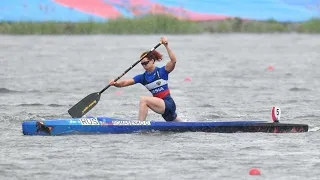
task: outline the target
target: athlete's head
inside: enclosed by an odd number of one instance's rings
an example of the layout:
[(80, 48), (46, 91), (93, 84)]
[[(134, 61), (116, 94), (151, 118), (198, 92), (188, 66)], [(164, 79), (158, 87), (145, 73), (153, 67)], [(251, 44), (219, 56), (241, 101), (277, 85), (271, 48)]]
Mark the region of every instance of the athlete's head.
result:
[(154, 66), (154, 62), (157, 61), (161, 61), (162, 59), (162, 55), (157, 51), (155, 50), (153, 51), (147, 55), (149, 51), (143, 52), (140, 57), (141, 58), (143, 58), (141, 62), (141, 65), (146, 69), (152, 68)]

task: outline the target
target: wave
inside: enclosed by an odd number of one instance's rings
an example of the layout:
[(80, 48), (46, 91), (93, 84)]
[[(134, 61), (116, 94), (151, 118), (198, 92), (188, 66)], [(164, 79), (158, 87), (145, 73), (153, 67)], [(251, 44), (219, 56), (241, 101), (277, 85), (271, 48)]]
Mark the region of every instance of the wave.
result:
[(38, 103), (33, 103), (27, 104), (29, 103), (22, 103), (24, 104), (19, 104), (15, 106), (24, 106), (22, 107), (29, 106), (42, 106), (57, 107), (62, 107), (65, 105), (55, 104), (47, 104), (49, 105)]
[(131, 106), (136, 104), (125, 102), (120, 105), (122, 106)]
[(308, 133), (309, 132), (315, 132), (320, 131), (320, 127), (309, 127)]
[(262, 150), (265, 149), (260, 146), (247, 146), (249, 147), (240, 148), (240, 150), (247, 151), (258, 150)]
[(289, 91), (296, 91), (294, 92), (303, 91), (312, 91), (310, 89), (304, 88), (292, 87), (294, 88), (290, 88)]
[(18, 106), (46, 106), (44, 104), (38, 103), (32, 103), (28, 104), (25, 103), (17, 105)]
[(0, 93), (15, 93), (19, 91), (17, 91), (11, 90), (6, 88), (0, 88)]
[(50, 104), (47, 106), (54, 107), (63, 107), (63, 105), (57, 104)]
[(206, 108), (211, 108), (215, 106), (208, 104), (202, 104), (204, 105), (200, 105), (197, 107)]
[(42, 92), (38, 90), (34, 90), (22, 91), (13, 90), (5, 88), (0, 88), (0, 94), (3, 93), (23, 93), (27, 92), (36, 93), (34, 92), (38, 93), (36, 92)]
[[(229, 88), (242, 89), (247, 89), (250, 87), (246, 86), (222, 86), (224, 88)], [(221, 87), (221, 86), (217, 86), (220, 87)]]
[(299, 119), (305, 118), (303, 119), (308, 118), (320, 118), (320, 116), (311, 114), (307, 115), (299, 116), (297, 116), (294, 118)]
[(295, 100), (289, 100), (284, 103), (297, 103), (299, 101)]
[(222, 118), (222, 117), (218, 115), (213, 114), (211, 115), (202, 116), (201, 119), (204, 118), (202, 119), (209, 120), (213, 120)]

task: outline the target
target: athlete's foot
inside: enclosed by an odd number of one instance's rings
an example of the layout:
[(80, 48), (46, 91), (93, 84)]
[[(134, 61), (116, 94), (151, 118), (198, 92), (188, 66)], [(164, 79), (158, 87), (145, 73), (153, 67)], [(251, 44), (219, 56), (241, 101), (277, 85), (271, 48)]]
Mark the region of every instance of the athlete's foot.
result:
[(173, 121), (176, 122), (185, 122), (179, 117), (175, 117), (177, 118)]

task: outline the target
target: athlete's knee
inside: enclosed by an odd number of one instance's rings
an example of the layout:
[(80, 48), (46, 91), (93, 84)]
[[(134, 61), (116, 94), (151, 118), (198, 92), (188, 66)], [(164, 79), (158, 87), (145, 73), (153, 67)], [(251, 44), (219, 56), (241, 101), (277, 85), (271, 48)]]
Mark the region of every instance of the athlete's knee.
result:
[(141, 96), (140, 99), (140, 104), (147, 104), (147, 97), (145, 96)]

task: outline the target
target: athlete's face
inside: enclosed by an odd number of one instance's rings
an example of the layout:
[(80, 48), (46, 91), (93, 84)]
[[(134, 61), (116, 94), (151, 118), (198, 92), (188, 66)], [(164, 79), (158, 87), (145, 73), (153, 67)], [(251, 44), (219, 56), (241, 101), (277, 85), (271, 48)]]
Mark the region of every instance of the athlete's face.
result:
[(147, 58), (145, 58), (141, 61), (141, 65), (146, 69), (149, 67), (151, 67), (149, 66), (153, 63), (150, 62), (152, 61)]

